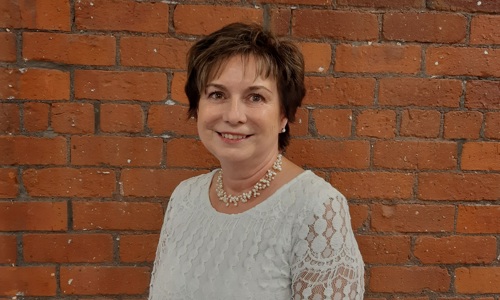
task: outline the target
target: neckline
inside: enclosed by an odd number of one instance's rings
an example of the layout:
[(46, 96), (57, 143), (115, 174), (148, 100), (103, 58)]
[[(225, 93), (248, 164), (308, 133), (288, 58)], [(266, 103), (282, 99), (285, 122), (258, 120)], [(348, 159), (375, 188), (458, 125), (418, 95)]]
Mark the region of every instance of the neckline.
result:
[(203, 188), (204, 190), (203, 194), (201, 201), (205, 207), (206, 205), (205, 210), (212, 214), (227, 217), (234, 218), (259, 212), (266, 209), (279, 199), (278, 195), (282, 193), (302, 177), (312, 172), (309, 170), (305, 170), (279, 188), (272, 194), (262, 202), (251, 208), (242, 212), (232, 214), (220, 212), (213, 207), (211, 203), (209, 195), (210, 185), (215, 175), (220, 169), (216, 169), (208, 174), (207, 179)]

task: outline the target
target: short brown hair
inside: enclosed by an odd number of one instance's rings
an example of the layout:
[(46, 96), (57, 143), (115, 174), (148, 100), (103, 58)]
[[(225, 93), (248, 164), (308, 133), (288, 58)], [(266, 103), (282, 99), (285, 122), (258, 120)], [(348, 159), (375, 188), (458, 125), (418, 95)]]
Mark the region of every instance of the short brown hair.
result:
[[(279, 40), (270, 32), (263, 29), (260, 25), (254, 24), (232, 23), (197, 41), (188, 52), (188, 72), (185, 92), (189, 100), (189, 116), (196, 118), (201, 94), (209, 80), (217, 75), (228, 59), (236, 55), (241, 55), (245, 57), (252, 56), (256, 59), (258, 72), (266, 78), (270, 76), (276, 79), (281, 109), (289, 122), (294, 122), (296, 111), (305, 95), (304, 76), (304, 61), (302, 53), (294, 44), (286, 40)], [(290, 137), (290, 129), (287, 121), (286, 132), (279, 134), (279, 149), (284, 150), (289, 143)]]

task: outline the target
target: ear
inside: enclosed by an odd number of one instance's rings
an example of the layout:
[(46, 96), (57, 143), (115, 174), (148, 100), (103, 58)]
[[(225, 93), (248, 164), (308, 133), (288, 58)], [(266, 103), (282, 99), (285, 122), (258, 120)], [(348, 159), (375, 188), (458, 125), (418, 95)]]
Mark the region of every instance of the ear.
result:
[(280, 122), (280, 126), (279, 128), (280, 130), (284, 128), (285, 128), (286, 124), (288, 123), (288, 119), (284, 116), (283, 115)]

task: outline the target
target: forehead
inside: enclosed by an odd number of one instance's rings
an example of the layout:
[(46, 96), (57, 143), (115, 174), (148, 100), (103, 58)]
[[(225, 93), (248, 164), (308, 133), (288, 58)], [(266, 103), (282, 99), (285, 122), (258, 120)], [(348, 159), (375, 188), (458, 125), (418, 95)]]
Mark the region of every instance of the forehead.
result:
[(229, 67), (234, 68), (242, 67), (242, 71), (244, 76), (254, 76), (254, 81), (258, 78), (275, 80), (275, 73), (274, 68), (269, 61), (264, 58), (253, 55), (234, 55), (224, 59), (222, 59), (218, 62), (214, 63), (206, 78), (205, 85), (219, 78), (224, 71)]

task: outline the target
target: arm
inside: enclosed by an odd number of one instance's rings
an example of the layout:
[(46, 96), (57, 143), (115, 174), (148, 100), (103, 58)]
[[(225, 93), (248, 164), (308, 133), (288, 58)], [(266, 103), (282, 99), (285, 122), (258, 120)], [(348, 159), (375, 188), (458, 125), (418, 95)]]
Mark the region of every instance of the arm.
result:
[(318, 201), (310, 212), (305, 214), (301, 224), (295, 228), (299, 229), (295, 234), (296, 241), (293, 249), (292, 286), (293, 299), (347, 299), (356, 300), (363, 299), (364, 287), (364, 265), (350, 223), (350, 217), (347, 202), (341, 194), (337, 194), (322, 202)]

